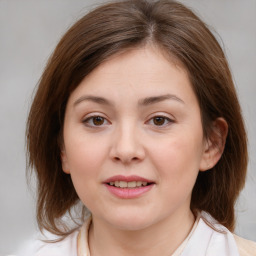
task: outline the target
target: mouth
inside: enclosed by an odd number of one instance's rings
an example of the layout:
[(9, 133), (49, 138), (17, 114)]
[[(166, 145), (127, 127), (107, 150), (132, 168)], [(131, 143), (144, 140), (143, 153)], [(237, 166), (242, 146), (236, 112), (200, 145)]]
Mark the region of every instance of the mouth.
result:
[(135, 175), (127, 176), (120, 175), (116, 175), (116, 176), (111, 177), (104, 181), (103, 183), (107, 185), (119, 188), (136, 188), (145, 187), (150, 185), (155, 184), (155, 182), (151, 180)]
[(142, 187), (145, 187), (153, 184), (153, 182), (139, 181), (129, 181), (129, 182), (121, 180), (120, 181), (116, 180), (118, 181), (111, 181), (105, 184), (107, 184), (107, 185), (119, 188), (125, 188), (134, 189)]
[(146, 179), (142, 177), (134, 175), (130, 176), (117, 175), (112, 177), (108, 179), (103, 182), (110, 193), (115, 196), (122, 199), (131, 199), (140, 197), (147, 193), (153, 188), (156, 183), (154, 181)]

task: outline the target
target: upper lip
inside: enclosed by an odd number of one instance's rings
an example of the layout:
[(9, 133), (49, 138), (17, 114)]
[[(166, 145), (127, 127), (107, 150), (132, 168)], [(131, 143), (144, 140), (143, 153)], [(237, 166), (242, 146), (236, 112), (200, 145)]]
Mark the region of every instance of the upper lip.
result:
[(127, 182), (138, 181), (150, 183), (154, 183), (154, 181), (135, 175), (127, 176), (119, 175), (115, 175), (117, 176), (113, 176), (103, 181), (105, 182), (102, 183), (108, 183), (118, 181), (125, 181)]

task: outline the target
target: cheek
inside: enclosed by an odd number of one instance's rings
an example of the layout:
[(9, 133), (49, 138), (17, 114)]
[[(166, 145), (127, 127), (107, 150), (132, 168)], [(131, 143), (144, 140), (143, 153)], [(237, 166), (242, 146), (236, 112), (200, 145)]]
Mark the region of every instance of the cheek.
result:
[(106, 148), (106, 143), (103, 142), (96, 139), (92, 136), (84, 136), (84, 134), (79, 132), (73, 134), (76, 134), (68, 137), (65, 142), (65, 146), (67, 157), (70, 169), (70, 172), (74, 185), (86, 182), (93, 178), (97, 177), (104, 160), (106, 156), (107, 149)]
[(174, 138), (171, 138), (167, 141), (163, 141), (162, 143), (158, 143), (155, 149), (152, 153), (152, 158), (157, 169), (161, 180), (167, 180), (171, 184), (181, 184), (191, 186), (194, 182), (197, 176), (199, 169), (200, 162), (202, 155), (202, 144), (192, 136), (174, 136)]
[(84, 205), (89, 206), (97, 199), (97, 193), (93, 193), (91, 192), (96, 191), (97, 183), (100, 182), (99, 179), (100, 167), (103, 156), (103, 152), (99, 151), (99, 147), (96, 143), (90, 144), (90, 139), (85, 140), (80, 138), (79, 140), (75, 138), (72, 140), (72, 143), (67, 143), (66, 146), (67, 155), (70, 168), (70, 173), (72, 181), (79, 198), (80, 198)]
[[(99, 141), (92, 136), (85, 136), (84, 132), (81, 128), (82, 132), (80, 129), (75, 130), (74, 128), (74, 132), (68, 132), (67, 130), (66, 138), (64, 137), (65, 144), (65, 148), (70, 165), (71, 169), (75, 169), (76, 165), (86, 165), (90, 166), (97, 163), (98, 162), (94, 159), (100, 157), (100, 155), (102, 151), (99, 150), (100, 146)], [(72, 131), (72, 129), (68, 129), (70, 130)]]

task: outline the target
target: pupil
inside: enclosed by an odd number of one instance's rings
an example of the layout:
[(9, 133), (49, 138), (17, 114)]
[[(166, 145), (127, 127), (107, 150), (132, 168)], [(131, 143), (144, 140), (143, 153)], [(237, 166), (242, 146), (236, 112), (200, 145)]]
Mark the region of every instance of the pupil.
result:
[(98, 116), (99, 117), (94, 117), (93, 120), (94, 125), (102, 125), (104, 123), (104, 119), (103, 118)]
[(154, 124), (157, 125), (163, 125), (165, 120), (163, 117), (155, 117), (154, 120)]

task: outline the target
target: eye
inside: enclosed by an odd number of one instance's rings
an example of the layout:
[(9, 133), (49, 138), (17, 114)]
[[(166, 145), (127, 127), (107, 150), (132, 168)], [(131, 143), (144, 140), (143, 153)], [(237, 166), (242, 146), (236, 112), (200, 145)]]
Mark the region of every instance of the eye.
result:
[(163, 116), (156, 116), (152, 118), (147, 122), (150, 124), (155, 126), (159, 126), (162, 127), (174, 122), (173, 120), (167, 117)]
[(87, 126), (92, 127), (96, 127), (103, 126), (109, 124), (109, 123), (106, 118), (105, 118), (101, 116), (91, 116), (89, 117), (84, 120), (83, 119), (83, 123)]

